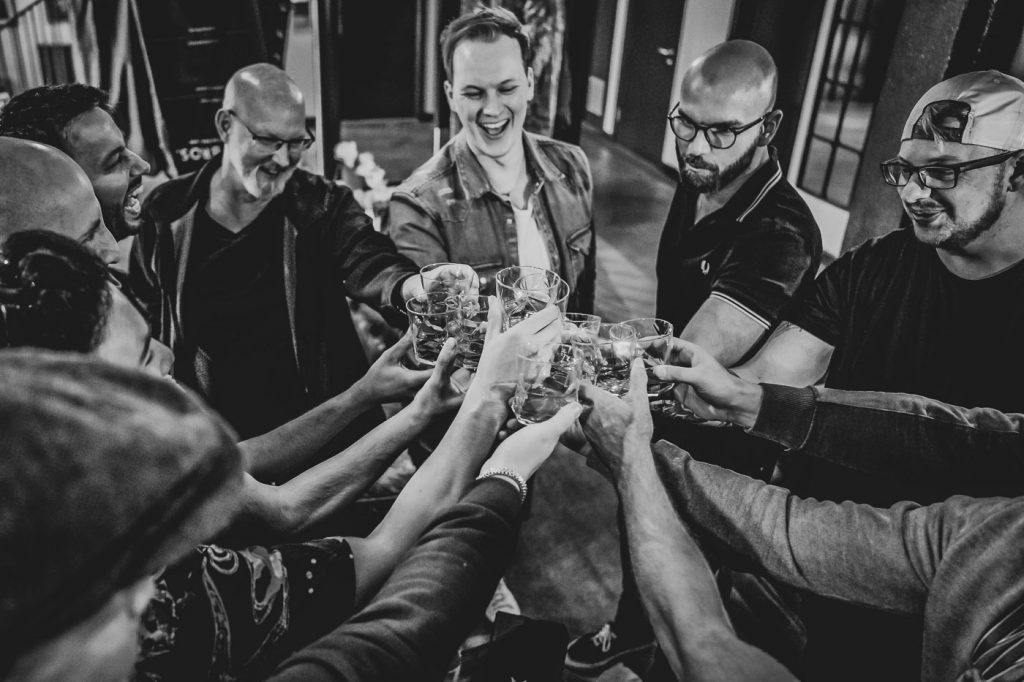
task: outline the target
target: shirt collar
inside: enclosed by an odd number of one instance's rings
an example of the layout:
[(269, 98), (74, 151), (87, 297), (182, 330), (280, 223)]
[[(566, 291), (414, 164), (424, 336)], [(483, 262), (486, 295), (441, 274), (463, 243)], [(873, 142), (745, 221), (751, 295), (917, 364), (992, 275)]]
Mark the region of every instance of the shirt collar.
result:
[[(468, 198), (475, 199), (492, 190), (485, 171), (477, 158), (470, 148), (466, 136), (465, 130), (458, 133), (454, 139), (454, 148), (453, 155), (459, 176)], [(524, 131), (523, 138), (526, 166), (531, 177), (537, 180), (537, 187), (548, 181), (562, 180), (565, 176), (547, 157), (540, 149), (537, 140), (537, 136)]]

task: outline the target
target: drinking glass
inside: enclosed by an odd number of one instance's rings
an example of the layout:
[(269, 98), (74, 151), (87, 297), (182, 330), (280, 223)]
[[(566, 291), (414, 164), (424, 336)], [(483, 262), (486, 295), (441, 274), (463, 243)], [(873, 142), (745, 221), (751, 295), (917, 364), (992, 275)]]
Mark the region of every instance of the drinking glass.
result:
[(406, 307), (413, 334), (413, 351), (416, 362), (429, 367), (435, 365), (442, 346), (449, 336), (455, 336), (458, 332), (458, 307), (456, 299), (444, 292), (422, 293), (406, 301)]
[(666, 320), (655, 318), (635, 318), (622, 323), (634, 328), (637, 334), (637, 357), (642, 357), (647, 371), (647, 386), (648, 398), (654, 400), (664, 398), (674, 386), (673, 382), (664, 381), (656, 377), (652, 372), (653, 368), (668, 362), (672, 340), (674, 332), (672, 324)]
[(421, 282), (426, 293), (445, 292), (452, 296), (467, 296), (474, 285), (479, 291), (479, 282), (476, 273), (470, 279), (465, 276), (463, 268), (468, 266), (445, 262), (443, 263), (435, 263), (424, 266), (419, 270)]
[(555, 301), (558, 290), (558, 283), (562, 281), (557, 274), (546, 269), (529, 266), (511, 266), (498, 272), (495, 278), (497, 295), (503, 306), (503, 319), (505, 330), (548, 306)]
[(595, 343), (597, 352), (595, 358), (596, 370), (595, 385), (617, 396), (625, 395), (628, 391), (631, 363), (637, 352), (637, 339), (636, 330), (629, 326), (621, 324), (601, 324)]
[(518, 356), (519, 370), (516, 391), (512, 401), (512, 408), (516, 418), (522, 424), (532, 424), (546, 421), (567, 404), (577, 401), (581, 367), (580, 354), (574, 346), (567, 344), (552, 344), (531, 355)]
[(481, 356), (487, 329), (487, 324), (489, 309), (489, 298), (484, 295), (475, 297), (463, 298), (459, 301), (457, 318), (458, 322), (457, 345), (457, 365), (472, 371), (476, 370)]
[(579, 313), (563, 313), (562, 318), (562, 342), (574, 345), (581, 354), (582, 368), (581, 379), (592, 382), (596, 381), (597, 353), (597, 339), (601, 323), (601, 317), (594, 315)]

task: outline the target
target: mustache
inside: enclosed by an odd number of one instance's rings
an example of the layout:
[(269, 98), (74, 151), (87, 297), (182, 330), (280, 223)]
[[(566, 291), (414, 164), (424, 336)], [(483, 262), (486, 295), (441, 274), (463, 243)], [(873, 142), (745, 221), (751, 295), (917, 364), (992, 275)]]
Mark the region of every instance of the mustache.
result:
[(694, 168), (712, 171), (717, 170), (716, 166), (700, 157), (687, 155), (682, 160), (688, 165)]

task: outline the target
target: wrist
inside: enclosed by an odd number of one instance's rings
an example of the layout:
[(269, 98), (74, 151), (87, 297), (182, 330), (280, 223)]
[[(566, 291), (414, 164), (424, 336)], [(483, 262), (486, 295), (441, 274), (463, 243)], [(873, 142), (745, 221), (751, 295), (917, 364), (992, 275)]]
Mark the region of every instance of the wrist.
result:
[(758, 384), (740, 380), (735, 396), (736, 396), (727, 414), (727, 421), (746, 429), (750, 429), (755, 424), (763, 399), (763, 388)]
[(353, 383), (345, 394), (356, 400), (375, 403), (381, 402), (383, 397), (373, 382), (368, 379), (369, 375), (365, 375)]

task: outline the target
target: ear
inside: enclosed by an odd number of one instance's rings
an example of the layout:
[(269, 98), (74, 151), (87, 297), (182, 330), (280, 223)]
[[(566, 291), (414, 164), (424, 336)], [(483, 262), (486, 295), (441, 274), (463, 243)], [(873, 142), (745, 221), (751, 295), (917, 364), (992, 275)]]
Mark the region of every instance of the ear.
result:
[(783, 118), (783, 111), (776, 109), (769, 113), (766, 117), (761, 126), (761, 131), (756, 142), (757, 146), (767, 146), (772, 140), (776, 134)]
[(450, 81), (444, 80), (443, 86), (447, 101), (450, 108), (454, 109), (453, 102), (453, 91), (452, 86)]
[(534, 72), (532, 67), (527, 67), (526, 71), (527, 81), (527, 100), (532, 102), (534, 95), (534, 85), (535, 87)]
[(218, 135), (222, 142), (226, 143), (231, 124), (231, 117), (225, 109), (219, 109), (215, 115), (215, 125)]
[(1010, 174), (1008, 179), (1009, 185), (1009, 190), (1013, 192), (1019, 192), (1024, 190), (1024, 152), (1019, 152), (1015, 160)]

